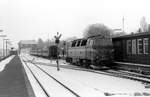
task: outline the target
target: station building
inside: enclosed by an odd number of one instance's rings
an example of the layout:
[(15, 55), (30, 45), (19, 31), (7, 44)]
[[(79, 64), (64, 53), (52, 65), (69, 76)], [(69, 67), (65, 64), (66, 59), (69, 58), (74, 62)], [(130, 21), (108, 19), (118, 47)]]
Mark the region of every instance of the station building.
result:
[(21, 40), (18, 44), (19, 49), (19, 53), (25, 53), (29, 54), (32, 48), (36, 48), (38, 43), (34, 40)]

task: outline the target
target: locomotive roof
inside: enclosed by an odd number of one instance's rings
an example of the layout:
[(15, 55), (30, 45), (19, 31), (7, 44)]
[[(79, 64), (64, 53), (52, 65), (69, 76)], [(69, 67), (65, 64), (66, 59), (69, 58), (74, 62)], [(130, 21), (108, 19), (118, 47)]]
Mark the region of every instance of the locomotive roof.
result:
[(110, 38), (110, 36), (105, 36), (107, 35), (103, 36), (105, 35), (97, 35), (95, 36), (86, 37), (88, 38), (86, 39), (91, 38), (98, 38), (96, 37), (101, 38)]
[(75, 41), (82, 40), (86, 40), (86, 38), (82, 38), (78, 39), (72, 40), (72, 42)]
[(86, 40), (90, 38), (98, 38), (96, 37), (105, 38), (111, 38), (109, 37), (104, 37), (101, 35), (95, 35), (97, 36), (92, 36), (85, 38), (83, 38), (72, 40), (72, 42), (75, 41), (82, 40)]
[(117, 37), (113, 37), (113, 39), (126, 38), (134, 37), (141, 36), (150, 35), (150, 32), (143, 32), (139, 33), (132, 33), (128, 35), (119, 36)]

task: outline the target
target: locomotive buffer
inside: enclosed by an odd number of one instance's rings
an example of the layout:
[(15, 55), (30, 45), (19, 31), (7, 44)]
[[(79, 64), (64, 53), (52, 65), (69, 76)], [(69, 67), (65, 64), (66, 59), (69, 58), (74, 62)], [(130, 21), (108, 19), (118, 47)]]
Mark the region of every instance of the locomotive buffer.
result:
[(57, 61), (56, 59), (57, 67), (58, 72), (60, 70), (59, 66), (58, 57), (59, 59), (58, 53), (59, 55), (58, 51), (59, 53), (58, 47), (60, 39), (60, 37), (63, 35), (59, 34), (59, 33), (58, 31), (56, 36), (54, 36), (56, 45), (57, 45)]

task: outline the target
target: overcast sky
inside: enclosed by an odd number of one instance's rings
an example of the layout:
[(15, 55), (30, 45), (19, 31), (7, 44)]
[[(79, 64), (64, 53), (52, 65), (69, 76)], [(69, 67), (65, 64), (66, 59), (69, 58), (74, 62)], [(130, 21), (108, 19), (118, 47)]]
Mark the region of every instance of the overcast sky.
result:
[[(150, 23), (150, 8), (149, 4), (150, 4), (149, 0), (0, 0), (0, 29), (4, 29), (3, 33), (7, 34), (11, 40), (15, 47), (19, 40), (28, 40), (41, 38), (44, 40), (48, 39), (48, 32), (49, 34), (49, 38), (52, 39), (56, 33), (56, 32), (60, 32), (62, 35), (62, 39), (73, 36), (80, 37), (82, 37), (82, 34), (87, 25), (97, 23), (102, 23), (109, 27), (109, 28), (114, 29), (122, 28), (122, 19), (124, 15), (125, 21), (125, 31), (128, 33), (137, 30), (139, 26), (140, 20), (141, 17), (145, 16), (148, 23)], [(1, 42), (0, 45), (2, 44)]]

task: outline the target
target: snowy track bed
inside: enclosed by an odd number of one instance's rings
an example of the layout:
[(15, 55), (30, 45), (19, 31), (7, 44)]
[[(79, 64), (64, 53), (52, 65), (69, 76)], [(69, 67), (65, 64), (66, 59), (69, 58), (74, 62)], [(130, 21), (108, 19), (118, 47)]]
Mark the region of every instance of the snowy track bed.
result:
[[(120, 97), (124, 96), (128, 97), (135, 96), (150, 96), (150, 89), (145, 88), (143, 84), (140, 82), (127, 79), (110, 76), (104, 74), (94, 73), (82, 70), (77, 70), (65, 68), (60, 68), (60, 71), (57, 71), (56, 67), (54, 66), (39, 65), (35, 63), (35, 65), (31, 64), (30, 61), (28, 66), (32, 69), (37, 77), (40, 75), (39, 79), (43, 81), (40, 82), (47, 84), (46, 86), (45, 84), (45, 89), (51, 91), (55, 91), (54, 96), (51, 97), (66, 97), (65, 94), (61, 94), (61, 96), (56, 96), (57, 93), (60, 93), (61, 89), (60, 91), (51, 87), (51, 90), (47, 88), (51, 82), (49, 79), (51, 77), (47, 77), (44, 73), (41, 72), (45, 72), (48, 74), (52, 76), (57, 80), (63, 84), (76, 93), (81, 97), (95, 97), (114, 96)], [(28, 57), (26, 58), (29, 58), (31, 60), (33, 59)], [(55, 84), (57, 83), (53, 83), (51, 84)], [(54, 86), (55, 88), (55, 85), (51, 85)]]
[(45, 93), (47, 96), (48, 97), (63, 97), (61, 96), (66, 97), (80, 97), (79, 95), (72, 90), (70, 89), (62, 83), (60, 82), (52, 76), (49, 74), (43, 71), (39, 68), (33, 64), (31, 63), (27, 63), (27, 61), (25, 67), (30, 71), (38, 83), (39, 85)]
[[(88, 69), (82, 68), (77, 66), (69, 65), (63, 65), (65, 64), (62, 65), (61, 63), (60, 67), (63, 68), (77, 70), (81, 71), (85, 71), (99, 74), (103, 74), (111, 76), (119, 77), (128, 79), (138, 81), (146, 84), (146, 88), (148, 83), (149, 84), (150, 84), (150, 76), (146, 75), (138, 74), (139, 73), (128, 72), (122, 71), (108, 70), (101, 70), (103, 71)], [(50, 64), (39, 62), (35, 62), (36, 64), (41, 65), (49, 66), (56, 67), (56, 64)], [(149, 87), (149, 85), (147, 86)]]
[(34, 93), (36, 97), (48, 97), (46, 93), (44, 91), (40, 85), (40, 84), (37, 80), (36, 78), (35, 80), (35, 77), (27, 66), (26, 64), (28, 64), (22, 61), (25, 61), (21, 58), (22, 63), (27, 75), (33, 89)]

